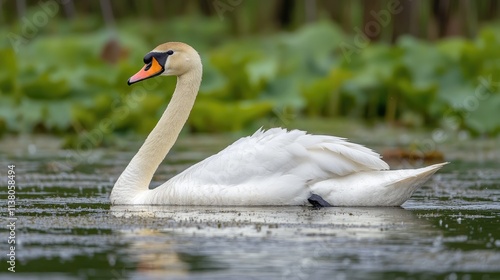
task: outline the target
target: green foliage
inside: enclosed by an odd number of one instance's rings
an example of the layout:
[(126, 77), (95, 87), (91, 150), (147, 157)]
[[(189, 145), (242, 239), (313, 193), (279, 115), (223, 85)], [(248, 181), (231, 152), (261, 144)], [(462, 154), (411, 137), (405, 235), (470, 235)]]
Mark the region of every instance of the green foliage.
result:
[[(486, 27), (474, 41), (454, 38), (443, 40), (433, 44), (410, 37), (401, 37), (394, 47), (382, 44), (372, 44), (365, 49), (349, 63), (345, 62), (342, 66), (353, 73), (353, 77), (344, 84), (341, 98), (348, 99), (352, 109), (345, 114), (374, 119), (382, 116), (388, 121), (410, 125), (415, 124), (424, 124), (432, 126), (439, 125), (444, 115), (453, 116), (461, 120), (460, 127), (476, 134), (497, 134), (500, 128), (500, 120), (494, 116), (500, 109), (496, 101), (500, 96), (499, 55), (497, 50), (500, 46), (500, 34)], [(411, 123), (404, 123), (411, 118)]]
[(306, 103), (305, 110), (308, 116), (328, 116), (332, 117), (340, 115), (341, 111), (341, 105), (340, 101), (341, 95), (340, 88), (346, 81), (350, 79), (352, 75), (351, 72), (344, 69), (332, 69), (328, 76), (315, 80), (308, 86), (303, 88), (302, 93)]
[[(264, 38), (248, 38), (225, 41), (229, 32), (227, 25), (213, 19), (191, 17), (174, 19), (168, 22), (122, 21), (116, 31), (89, 31), (78, 21), (62, 24), (56, 36), (44, 34), (21, 45), (17, 53), (8, 44), (0, 45), (0, 97), (0, 132), (43, 132), (79, 135), (96, 135), (116, 133), (147, 133), (153, 128), (169, 100), (175, 86), (175, 78), (155, 78), (130, 87), (126, 85), (126, 80), (141, 68), (143, 55), (155, 45), (164, 41), (162, 30), (168, 25), (172, 40), (185, 41), (196, 47), (202, 56), (204, 67), (204, 77), (199, 96), (188, 122), (191, 131), (217, 132), (239, 130), (272, 115), (273, 108), (286, 108), (295, 114), (301, 112), (311, 117), (346, 117), (408, 125), (444, 126), (443, 116), (452, 116), (459, 121), (458, 126), (478, 135), (493, 135), (500, 132), (500, 119), (496, 117), (500, 108), (500, 33), (495, 28), (484, 28), (475, 40), (453, 38), (431, 43), (408, 37), (401, 37), (395, 45), (373, 43), (361, 49), (357, 49), (346, 59), (341, 44), (349, 40), (338, 27), (327, 21), (307, 25), (292, 33), (282, 33)], [(120, 59), (114, 64), (103, 60), (103, 48), (112, 41), (119, 42)], [(68, 137), (68, 145), (76, 147), (87, 137)], [(91, 145), (102, 145), (104, 137), (95, 137)], [(194, 21), (199, 28), (191, 33)], [(0, 29), (0, 34), (8, 34), (8, 30)]]
[(188, 122), (194, 131), (205, 132), (234, 131), (240, 130), (255, 120), (264, 116), (272, 110), (273, 106), (270, 102), (237, 101), (235, 102), (226, 102), (205, 98), (200, 98), (195, 104), (191, 115)]

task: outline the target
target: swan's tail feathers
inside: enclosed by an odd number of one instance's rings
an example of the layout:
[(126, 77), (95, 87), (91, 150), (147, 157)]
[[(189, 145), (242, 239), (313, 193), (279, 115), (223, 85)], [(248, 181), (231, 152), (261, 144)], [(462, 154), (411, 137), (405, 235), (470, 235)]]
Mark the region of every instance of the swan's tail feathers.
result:
[(401, 173), (408, 173), (408, 175), (402, 177), (399, 181), (395, 181), (394, 183), (404, 187), (410, 185), (416, 185), (415, 189), (424, 183), (436, 172), (445, 165), (450, 162), (446, 162), (437, 164), (417, 169), (397, 170), (389, 170), (392, 171), (404, 171)]
[(334, 206), (399, 206), (409, 199), (415, 190), (423, 184), (438, 170), (448, 162), (445, 162), (418, 169), (392, 170), (370, 171), (354, 173), (347, 176), (325, 180), (311, 185), (311, 192), (321, 196), (329, 203)]

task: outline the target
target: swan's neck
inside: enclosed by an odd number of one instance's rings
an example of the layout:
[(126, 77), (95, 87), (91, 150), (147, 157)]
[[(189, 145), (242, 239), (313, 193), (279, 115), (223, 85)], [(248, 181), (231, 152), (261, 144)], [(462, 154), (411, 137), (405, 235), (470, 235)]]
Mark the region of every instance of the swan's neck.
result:
[(192, 71), (177, 77), (177, 82), (176, 87), (170, 102), (159, 121), (147, 138), (144, 143), (128, 165), (115, 184), (111, 193), (111, 200), (112, 204), (130, 204), (138, 194), (148, 190), (149, 185), (156, 170), (176, 141), (189, 115), (194, 103), (201, 81), (201, 69), (198, 71)]

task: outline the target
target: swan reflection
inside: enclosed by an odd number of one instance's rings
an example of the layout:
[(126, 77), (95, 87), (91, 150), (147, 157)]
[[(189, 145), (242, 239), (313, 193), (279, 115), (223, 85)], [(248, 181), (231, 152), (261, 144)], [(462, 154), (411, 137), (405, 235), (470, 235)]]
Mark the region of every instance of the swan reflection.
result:
[(130, 218), (135, 217), (149, 218), (153, 219), (159, 218), (163, 226), (162, 230), (182, 234), (206, 234), (212, 236), (261, 236), (272, 235), (287, 236), (291, 235), (302, 236), (312, 236), (318, 234), (336, 236), (344, 236), (353, 235), (371, 237), (382, 237), (396, 233), (402, 229), (405, 233), (409, 230), (421, 230), (421, 225), (428, 223), (420, 219), (412, 212), (398, 207), (348, 208), (339, 207), (323, 208), (319, 210), (314, 210), (310, 207), (233, 207), (181, 206), (152, 206), (148, 205), (124, 206), (111, 206), (111, 213), (116, 217)]
[[(404, 244), (408, 242), (410, 234), (427, 235), (437, 234), (428, 221), (419, 218), (414, 212), (399, 208), (347, 208), (333, 207), (314, 210), (310, 207), (226, 207), (160, 206), (128, 206), (111, 206), (111, 214), (117, 218), (140, 222), (153, 229), (130, 230), (122, 232), (123, 236), (130, 245), (127, 249), (128, 255), (134, 258), (140, 271), (148, 276), (171, 275), (181, 277), (194, 269), (230, 269), (244, 261), (246, 266), (259, 263), (264, 257), (278, 261), (298, 263), (304, 258), (320, 258), (341, 255), (343, 259), (358, 258), (351, 253), (364, 251), (364, 246)], [(290, 272), (290, 266), (275, 264), (283, 268), (283, 275)]]

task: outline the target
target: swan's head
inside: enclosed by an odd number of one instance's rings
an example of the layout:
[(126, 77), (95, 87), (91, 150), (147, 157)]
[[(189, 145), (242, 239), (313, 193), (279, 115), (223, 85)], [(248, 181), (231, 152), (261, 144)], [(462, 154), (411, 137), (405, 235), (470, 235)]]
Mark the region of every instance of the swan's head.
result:
[(192, 71), (197, 71), (201, 72), (201, 60), (199, 54), (190, 46), (186, 44), (178, 42), (168, 42), (160, 45), (144, 56), (144, 60), (145, 66), (128, 80), (128, 85), (150, 78), (161, 75), (168, 76), (181, 76)]

